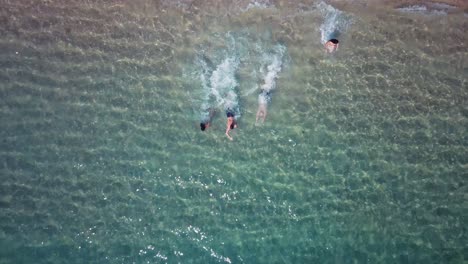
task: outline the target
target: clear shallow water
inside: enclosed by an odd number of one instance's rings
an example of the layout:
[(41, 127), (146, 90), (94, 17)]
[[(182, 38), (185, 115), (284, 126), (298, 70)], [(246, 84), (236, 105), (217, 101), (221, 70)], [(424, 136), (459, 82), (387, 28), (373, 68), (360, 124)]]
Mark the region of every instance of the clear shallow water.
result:
[[(132, 4), (109, 3), (19, 2), (6, 1), (1, 16), (0, 129), (0, 263), (460, 263), (468, 259), (466, 185), (468, 160), (467, 53), (467, 19), (464, 15), (434, 16), (349, 6), (343, 11), (351, 23), (341, 35), (339, 53), (327, 57), (322, 49), (320, 25), (325, 21), (323, 9), (315, 3), (256, 2), (159, 4), (142, 1)], [(207, 133), (199, 132), (200, 104), (206, 91), (200, 78), (200, 55), (215, 67), (228, 57), (235, 57), (240, 62), (234, 77), (241, 117), (232, 143), (224, 136), (225, 118), (221, 107)], [(264, 126), (254, 126), (259, 87), (276, 44), (286, 49)]]

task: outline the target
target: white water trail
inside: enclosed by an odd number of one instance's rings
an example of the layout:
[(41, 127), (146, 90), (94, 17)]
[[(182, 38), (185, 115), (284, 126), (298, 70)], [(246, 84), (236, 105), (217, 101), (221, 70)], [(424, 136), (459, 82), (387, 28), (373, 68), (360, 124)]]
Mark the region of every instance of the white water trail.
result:
[(198, 76), (202, 86), (202, 95), (200, 109), (200, 117), (201, 121), (205, 121), (209, 120), (209, 116), (211, 111), (216, 108), (222, 107), (226, 110), (230, 109), (236, 116), (240, 117), (239, 102), (236, 90), (238, 83), (235, 75), (239, 65), (239, 60), (234, 56), (227, 57), (213, 69), (214, 67), (209, 65), (204, 57), (201, 56), (197, 58), (196, 63), (199, 68), (199, 72)]
[(210, 78), (211, 92), (215, 97), (218, 106), (223, 105), (225, 111), (226, 110), (230, 109), (240, 116), (238, 97), (236, 90), (238, 83), (235, 76), (237, 70), (239, 65), (239, 60), (235, 57), (229, 57), (224, 59), (222, 63), (218, 65), (216, 69), (212, 74)]
[(339, 38), (340, 34), (346, 31), (350, 23), (350, 20), (343, 12), (324, 2), (320, 2), (317, 6), (320, 11), (324, 17), (324, 22), (320, 25), (321, 39), (321, 43), (324, 44), (329, 40), (335, 38)]
[(200, 107), (200, 118), (201, 122), (207, 122), (209, 119), (210, 114), (210, 110), (212, 107), (210, 100), (212, 96), (208, 77), (209, 76), (211, 75), (211, 71), (209, 66), (205, 59), (198, 57), (197, 60), (197, 64), (201, 68), (201, 72), (198, 75), (200, 79), (202, 86), (202, 99)]
[(284, 54), (286, 50), (285, 46), (280, 45), (276, 45), (273, 54), (266, 55), (267, 61), (268, 59), (268, 64), (266, 73), (263, 78), (264, 82), (261, 86), (261, 92), (258, 98), (260, 104), (267, 104), (271, 99), (271, 93), (276, 87), (276, 80), (278, 76), (282, 69), (282, 62)]

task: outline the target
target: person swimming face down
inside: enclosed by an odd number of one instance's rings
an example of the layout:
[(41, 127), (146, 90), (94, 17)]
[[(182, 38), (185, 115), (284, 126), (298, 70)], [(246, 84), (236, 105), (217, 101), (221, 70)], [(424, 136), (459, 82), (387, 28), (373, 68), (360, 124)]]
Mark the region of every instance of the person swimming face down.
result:
[(205, 131), (206, 129), (210, 127), (212, 118), (214, 117), (216, 111), (214, 109), (210, 108), (209, 110), (208, 108), (208, 113), (209, 113), (207, 118), (200, 122), (200, 127), (201, 131)]
[(269, 101), (270, 99), (271, 101), (271, 92), (262, 89), (259, 95), (259, 96), (258, 100), (259, 104), (256, 116), (256, 122), (255, 124), (257, 125), (259, 120), (263, 123), (264, 123), (267, 113), (267, 105)]
[(325, 44), (325, 48), (327, 53), (331, 53), (335, 52), (338, 48), (339, 44), (339, 41), (336, 39), (332, 39), (328, 40)]

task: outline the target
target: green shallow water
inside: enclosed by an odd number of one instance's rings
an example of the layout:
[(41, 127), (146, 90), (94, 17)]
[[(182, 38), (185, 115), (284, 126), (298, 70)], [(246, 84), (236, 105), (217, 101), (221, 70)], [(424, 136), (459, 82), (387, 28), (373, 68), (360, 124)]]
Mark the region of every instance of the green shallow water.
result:
[[(465, 263), (468, 259), (467, 234), (468, 104), (467, 17), (460, 14), (440, 15), (411, 14), (385, 9), (367, 9), (362, 6), (348, 6), (344, 11), (350, 24), (340, 37), (340, 50), (331, 57), (323, 53), (319, 28), (324, 16), (319, 4), (309, 1), (293, 4), (279, 1), (248, 9), (248, 1), (229, 3), (186, 1), (176, 3), (143, 1), (127, 4), (114, 1), (68, 3), (61, 1), (2, 1), (0, 49), (0, 263)], [(197, 59), (202, 54), (216, 66), (229, 56), (236, 56), (241, 62), (235, 75), (241, 115), (232, 143), (224, 136), (225, 118), (221, 108), (215, 116), (212, 125), (204, 134), (198, 128), (200, 104), (204, 89), (199, 78)], [(255, 127), (258, 91), (266, 56), (279, 43), (286, 49), (265, 124)]]

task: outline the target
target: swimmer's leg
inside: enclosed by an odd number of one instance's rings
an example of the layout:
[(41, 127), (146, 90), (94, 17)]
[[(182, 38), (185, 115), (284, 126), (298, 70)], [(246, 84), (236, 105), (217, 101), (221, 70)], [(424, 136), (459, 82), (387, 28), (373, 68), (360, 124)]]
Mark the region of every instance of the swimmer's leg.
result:
[(262, 104), (260, 104), (256, 115), (256, 120), (255, 124), (258, 125), (258, 121), (260, 120), (263, 124), (265, 120), (267, 114), (266, 105)]

